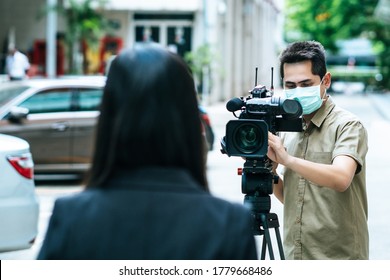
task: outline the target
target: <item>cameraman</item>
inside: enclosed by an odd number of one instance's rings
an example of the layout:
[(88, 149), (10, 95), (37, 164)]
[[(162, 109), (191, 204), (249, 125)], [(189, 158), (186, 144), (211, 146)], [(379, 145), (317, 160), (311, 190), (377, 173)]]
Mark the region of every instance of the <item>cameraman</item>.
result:
[(367, 133), (363, 125), (356, 116), (347, 111), (336, 106), (332, 99), (326, 92), (331, 83), (331, 75), (326, 68), (325, 50), (320, 43), (313, 41), (292, 43), (282, 52), (280, 58), (280, 70), (286, 97), (297, 100), (302, 104), (304, 127), (303, 132), (291, 133), (284, 133), (281, 138), (269, 133), (269, 147), (267, 156), (275, 162), (274, 173), (278, 164), (283, 165), (283, 179), (273, 186), (275, 195), (284, 205), (284, 247), (287, 259), (368, 259), (369, 242), (367, 221), (366, 166), (365, 157), (368, 149), (367, 142)]

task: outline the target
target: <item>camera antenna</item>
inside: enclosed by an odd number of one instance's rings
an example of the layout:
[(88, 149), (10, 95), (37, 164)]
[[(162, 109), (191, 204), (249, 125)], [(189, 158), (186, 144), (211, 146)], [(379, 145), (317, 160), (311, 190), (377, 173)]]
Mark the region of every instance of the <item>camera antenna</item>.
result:
[(272, 93), (274, 91), (273, 78), (273, 73), (274, 69), (275, 68), (271, 67), (271, 85), (270, 89)]
[(258, 67), (256, 67), (255, 70), (255, 82), (254, 87), (258, 86), (257, 85), (257, 81)]

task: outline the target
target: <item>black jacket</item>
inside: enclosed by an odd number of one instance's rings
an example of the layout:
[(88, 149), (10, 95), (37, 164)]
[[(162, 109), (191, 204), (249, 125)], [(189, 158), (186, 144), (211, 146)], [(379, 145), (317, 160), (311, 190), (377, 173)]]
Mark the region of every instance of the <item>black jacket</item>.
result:
[(186, 171), (179, 169), (161, 169), (151, 168), (129, 173), (122, 173), (109, 182), (109, 189), (89, 189), (75, 195), (57, 199), (44, 242), (37, 259), (202, 259), (257, 259), (255, 242), (251, 228), (251, 217), (249, 211), (239, 204), (233, 204), (217, 198), (202, 190)]

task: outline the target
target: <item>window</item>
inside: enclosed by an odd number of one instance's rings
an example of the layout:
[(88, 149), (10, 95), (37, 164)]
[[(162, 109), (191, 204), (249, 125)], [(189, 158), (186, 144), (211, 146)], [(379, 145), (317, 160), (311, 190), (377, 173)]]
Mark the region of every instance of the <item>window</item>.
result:
[(102, 89), (80, 89), (79, 96), (79, 106), (78, 111), (94, 111), (99, 110), (99, 107), (101, 102), (103, 91)]
[(136, 42), (160, 42), (160, 28), (156, 26), (137, 26), (136, 29)]
[(22, 87), (8, 87), (10, 88), (5, 87), (0, 89), (0, 106), (5, 104), (12, 99), (16, 97), (28, 88), (29, 87), (24, 86)]
[(72, 92), (71, 89), (57, 89), (53, 90), (41, 92), (34, 95), (22, 102), (19, 106), (29, 109), (30, 114), (44, 113), (61, 112), (65, 112), (70, 111), (71, 107)]

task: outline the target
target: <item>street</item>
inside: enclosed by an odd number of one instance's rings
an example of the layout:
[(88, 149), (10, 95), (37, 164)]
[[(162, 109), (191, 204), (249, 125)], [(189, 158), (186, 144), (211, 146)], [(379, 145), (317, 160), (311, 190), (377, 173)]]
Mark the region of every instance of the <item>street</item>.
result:
[[(370, 259), (390, 260), (390, 230), (389, 221), (390, 205), (389, 201), (390, 197), (390, 184), (387, 180), (386, 175), (390, 170), (390, 147), (389, 143), (390, 127), (390, 114), (388, 110), (390, 106), (390, 95), (376, 94), (353, 94), (349, 95), (333, 95), (336, 104), (358, 115), (368, 130), (369, 142), (369, 151), (367, 157), (367, 188), (369, 204), (370, 257)], [(205, 106), (209, 113), (216, 137), (213, 151), (209, 152), (207, 171), (211, 192), (215, 195), (233, 202), (242, 203), (243, 197), (241, 190), (241, 177), (237, 175), (237, 168), (241, 168), (244, 162), (241, 158), (231, 157), (221, 154), (219, 140), (224, 136), (226, 122), (235, 117), (225, 109), (225, 102), (211, 106)], [(53, 203), (57, 197), (74, 193), (80, 191), (83, 187), (78, 183), (71, 183), (62, 182), (54, 184), (41, 184), (36, 187), (40, 202), (40, 212), (39, 233), (36, 241), (31, 249), (4, 253), (0, 253), (0, 259), (35, 259), (43, 240)], [(283, 226), (283, 205), (271, 195), (271, 212), (276, 213), (279, 218), (281, 234)], [(278, 260), (277, 244), (273, 241), (275, 256)]]

